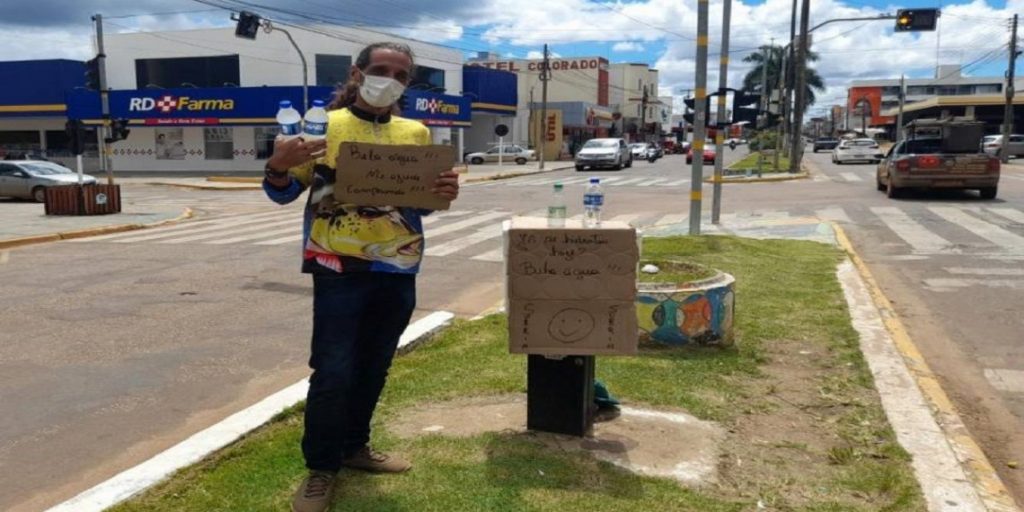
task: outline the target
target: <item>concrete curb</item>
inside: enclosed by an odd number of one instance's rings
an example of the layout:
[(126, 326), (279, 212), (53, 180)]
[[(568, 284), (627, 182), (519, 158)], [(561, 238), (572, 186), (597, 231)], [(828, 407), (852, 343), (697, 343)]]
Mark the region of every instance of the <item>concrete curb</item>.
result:
[(837, 223), (831, 223), (840, 247), (845, 250), (861, 278), (897, 351), (901, 356), (908, 371), (929, 405), (933, 408), (935, 419), (987, 511), (992, 512), (1008, 512), (1020, 510), (985, 454), (966, 428), (956, 408), (929, 367), (899, 318), (891, 303), (879, 286), (870, 270), (859, 255), (842, 228)]
[(157, 227), (182, 221), (192, 217), (194, 212), (189, 208), (185, 208), (182, 214), (174, 218), (147, 224), (127, 224), (103, 226), (92, 228), (39, 235), (2, 240), (0, 240), (0, 249), (4, 249), (40, 243), (74, 239)]
[(574, 164), (570, 166), (567, 166), (535, 171), (521, 172), (513, 172), (506, 174), (500, 174), (479, 178), (467, 178), (462, 184), (468, 184), (488, 182), (534, 175), (547, 173), (574, 168)]
[[(50, 508), (47, 512), (100, 512), (140, 493), (171, 476), (177, 471), (199, 461), (234, 442), (273, 419), (276, 415), (305, 399), (309, 380), (305, 378), (197, 433), (140, 464), (128, 469), (60, 504)], [(437, 311), (409, 325), (399, 341), (399, 354), (406, 353), (448, 326), (454, 317), (451, 312)]]
[(263, 177), (228, 176), (208, 176), (205, 181), (212, 182), (235, 183), (254, 183), (258, 184), (262, 183)]
[(160, 182), (147, 182), (143, 185), (160, 186), (164, 186), (182, 188), (196, 190), (238, 191), (243, 191), (262, 190), (262, 186), (255, 185), (251, 186), (233, 186), (229, 187), (213, 185), (203, 185), (176, 183)]
[[(806, 172), (795, 174), (791, 174), (787, 173), (783, 176), (772, 177), (752, 178), (741, 177), (733, 178), (723, 178), (720, 182), (724, 184), (745, 183), (763, 183), (780, 182), (800, 180), (809, 178), (810, 174)], [(710, 177), (703, 180), (706, 183), (715, 183), (716, 181), (714, 177)]]

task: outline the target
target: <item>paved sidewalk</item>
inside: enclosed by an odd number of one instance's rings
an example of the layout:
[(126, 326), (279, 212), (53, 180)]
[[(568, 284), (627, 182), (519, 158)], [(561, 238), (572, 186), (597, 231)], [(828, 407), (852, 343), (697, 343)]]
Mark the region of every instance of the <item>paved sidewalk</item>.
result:
[(184, 216), (187, 210), (179, 206), (150, 206), (140, 207), (129, 204), (123, 206), (124, 210), (121, 214), (70, 216), (46, 216), (43, 203), (8, 200), (0, 200), (0, 210), (3, 220), (0, 224), (0, 248), (9, 247), (30, 243), (78, 237), (113, 231), (124, 231), (143, 228), (147, 225), (170, 221)]
[(155, 185), (194, 189), (211, 190), (257, 190), (261, 189), (262, 176), (242, 177), (194, 176), (172, 177), (160, 176), (162, 177), (138, 177), (118, 178), (116, 182), (123, 185)]

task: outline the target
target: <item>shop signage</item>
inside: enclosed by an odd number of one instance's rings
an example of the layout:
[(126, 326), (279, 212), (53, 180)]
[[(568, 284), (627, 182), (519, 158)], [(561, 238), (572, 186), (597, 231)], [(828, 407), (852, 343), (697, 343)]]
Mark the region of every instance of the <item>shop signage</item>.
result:
[(402, 112), (403, 117), (419, 120), (429, 126), (468, 126), (471, 119), (471, 100), (467, 97), (448, 95), (410, 89), (405, 92), (405, 103)]
[[(595, 70), (606, 69), (607, 65), (604, 59), (594, 58), (588, 59), (556, 59), (550, 61), (550, 69), (555, 70), (586, 70), (591, 69)], [(518, 72), (524, 69), (531, 72), (535, 72), (544, 69), (543, 61), (490, 61), (486, 62), (474, 62), (469, 65), (485, 67), (493, 69)]]
[[(290, 100), (298, 108), (302, 103), (302, 87), (275, 87), (196, 88), (111, 91), (109, 95), (111, 117), (129, 119), (148, 126), (181, 126), (227, 124), (273, 125), (280, 100)], [(469, 126), (471, 118), (471, 99), (465, 97), (411, 89), (406, 91), (401, 116), (416, 119), (430, 126)], [(66, 95), (68, 117), (72, 119), (93, 120), (101, 119), (99, 94), (95, 91), (73, 90)], [(309, 87), (308, 100), (321, 99), (329, 101), (334, 91), (332, 87)]]

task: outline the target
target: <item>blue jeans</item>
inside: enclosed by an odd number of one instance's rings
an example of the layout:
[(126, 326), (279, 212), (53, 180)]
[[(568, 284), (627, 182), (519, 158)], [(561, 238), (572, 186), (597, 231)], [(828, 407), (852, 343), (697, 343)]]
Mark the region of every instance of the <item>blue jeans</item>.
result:
[(415, 275), (377, 272), (357, 272), (337, 275), (314, 275), (313, 328), (311, 356), (309, 363), (312, 370), (305, 411), (302, 449), (307, 468), (314, 470), (339, 471), (343, 458), (356, 452), (369, 442), (371, 419), (385, 382), (400, 337), (407, 326), (415, 306)]

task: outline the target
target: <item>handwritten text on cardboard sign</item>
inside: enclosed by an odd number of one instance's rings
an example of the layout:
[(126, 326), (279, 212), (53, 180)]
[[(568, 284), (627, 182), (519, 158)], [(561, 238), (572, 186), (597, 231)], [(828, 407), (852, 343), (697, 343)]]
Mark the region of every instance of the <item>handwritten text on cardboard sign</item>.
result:
[(432, 192), (435, 182), (441, 173), (451, 169), (455, 160), (454, 147), (442, 145), (388, 145), (347, 142), (341, 144), (336, 164), (336, 174), (335, 195), (346, 203), (368, 206), (387, 206), (421, 208), (436, 210), (447, 210), (451, 203), (439, 197)]

